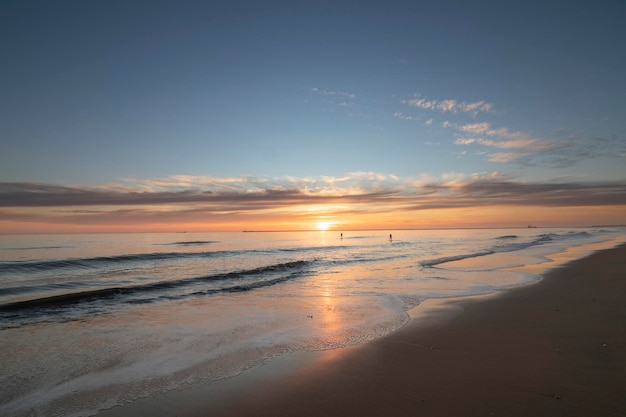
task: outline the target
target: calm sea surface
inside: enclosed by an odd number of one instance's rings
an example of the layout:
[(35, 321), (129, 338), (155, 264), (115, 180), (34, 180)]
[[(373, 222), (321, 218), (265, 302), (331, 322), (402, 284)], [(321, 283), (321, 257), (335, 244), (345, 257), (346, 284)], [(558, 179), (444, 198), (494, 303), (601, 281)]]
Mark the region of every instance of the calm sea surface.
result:
[(530, 229), (407, 231), (385, 231), (333, 232), (47, 235), (0, 236), (0, 416), (88, 416), (99, 410), (164, 391), (224, 379), (284, 352), (328, 349), (361, 343), (391, 332), (408, 322), (407, 311), (429, 298), (454, 297), (488, 293), (538, 280), (542, 265), (553, 266), (548, 260), (570, 248), (611, 247), (626, 240), (626, 232), (620, 228)]

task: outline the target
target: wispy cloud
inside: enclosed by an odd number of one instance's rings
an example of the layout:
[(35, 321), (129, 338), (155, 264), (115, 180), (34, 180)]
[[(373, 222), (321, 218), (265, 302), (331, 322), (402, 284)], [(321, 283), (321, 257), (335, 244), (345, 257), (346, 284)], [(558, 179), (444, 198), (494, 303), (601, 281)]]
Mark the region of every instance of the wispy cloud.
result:
[(476, 145), (504, 150), (509, 152), (499, 152), (491, 153), (489, 159), (493, 162), (510, 162), (536, 155), (554, 151), (571, 145), (571, 141), (566, 141), (552, 142), (545, 139), (534, 137), (526, 132), (513, 132), (505, 127), (495, 128), (488, 123), (482, 122), (455, 126), (456, 129), (463, 134), (467, 134), (470, 136), (463, 136), (455, 140), (455, 144), (463, 146)]
[(311, 104), (314, 108), (325, 113), (341, 115), (364, 122), (368, 128), (372, 128), (378, 130), (382, 130), (382, 128), (376, 120), (375, 113), (372, 107), (376, 107), (378, 100), (365, 97), (361, 94), (343, 90), (333, 90), (316, 87), (308, 88), (308, 94), (306, 102)]
[(337, 97), (343, 97), (348, 99), (352, 99), (356, 98), (356, 94), (355, 93), (351, 93), (340, 91), (334, 91), (322, 89), (316, 87), (312, 87), (314, 88), (311, 88), (311, 92), (324, 96)]
[(331, 90), (321, 89), (317, 87), (310, 88), (310, 92), (317, 96), (322, 98), (324, 103), (342, 107), (353, 107), (355, 100), (357, 97), (356, 93), (341, 91), (335, 91)]
[(538, 137), (526, 132), (512, 131), (505, 127), (493, 127), (490, 123), (484, 122), (459, 125), (448, 122), (442, 127), (454, 129), (458, 132), (454, 144), (465, 147), (476, 146), (493, 150), (483, 153), (493, 162), (508, 163), (512, 162), (529, 166), (544, 165), (552, 167), (568, 167), (574, 165), (580, 161), (600, 157), (619, 158), (619, 149), (624, 147), (622, 139), (615, 135), (605, 138), (582, 139), (569, 129), (561, 129), (545, 137)]
[(434, 118), (429, 118), (425, 120), (421, 117), (408, 115), (401, 112), (394, 112), (393, 117), (396, 119), (401, 120), (412, 121), (420, 123), (424, 125), (425, 126), (432, 126), (434, 122)]
[(493, 104), (484, 101), (468, 102), (455, 99), (450, 99), (438, 100), (430, 99), (420, 94), (414, 94), (411, 99), (402, 101), (403, 103), (413, 107), (430, 110), (436, 110), (444, 113), (448, 112), (453, 113), (470, 113), (476, 115), (479, 113), (489, 113), (493, 112), (494, 108)]
[(420, 118), (418, 117), (407, 115), (400, 112), (395, 112), (393, 115), (395, 119), (403, 120), (420, 121)]
[(513, 130), (503, 126), (496, 126), (490, 121), (478, 121), (467, 123), (468, 113), (475, 121), (478, 117), (497, 116), (494, 105), (483, 100), (470, 102), (457, 99), (448, 99), (442, 100), (432, 99), (420, 94), (415, 94), (409, 99), (401, 101), (405, 105), (430, 112), (437, 111), (446, 116), (446, 120), (435, 122), (434, 118), (426, 118), (423, 112), (417, 114), (394, 112), (394, 119), (419, 121), (427, 126), (440, 127), (453, 132), (452, 143), (465, 149), (459, 153), (459, 157), (470, 155), (478, 156), (494, 163), (512, 163), (524, 166), (547, 166), (551, 168), (564, 168), (573, 166), (581, 161), (593, 158), (623, 158), (626, 153), (624, 132), (603, 137), (585, 138), (571, 129), (561, 128), (542, 134)]

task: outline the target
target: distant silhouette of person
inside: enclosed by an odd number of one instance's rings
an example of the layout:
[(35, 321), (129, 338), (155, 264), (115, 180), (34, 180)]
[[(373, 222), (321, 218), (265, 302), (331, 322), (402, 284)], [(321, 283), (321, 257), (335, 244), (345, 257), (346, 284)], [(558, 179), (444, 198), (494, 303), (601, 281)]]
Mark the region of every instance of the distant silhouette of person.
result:
[(392, 241), (392, 234), (389, 235), (389, 240)]
[(340, 238), (343, 239), (343, 235), (344, 234), (340, 233)]

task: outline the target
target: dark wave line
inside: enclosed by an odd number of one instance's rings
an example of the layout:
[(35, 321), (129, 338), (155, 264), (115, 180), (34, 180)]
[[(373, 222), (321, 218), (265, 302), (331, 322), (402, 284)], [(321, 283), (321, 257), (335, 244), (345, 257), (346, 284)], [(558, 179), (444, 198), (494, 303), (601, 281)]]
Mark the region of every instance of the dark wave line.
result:
[[(518, 243), (498, 244), (487, 250), (472, 253), (468, 253), (454, 256), (440, 258), (421, 261), (420, 265), (427, 268), (434, 267), (441, 264), (449, 262), (472, 258), (484, 256), (496, 253), (512, 252), (543, 244), (552, 241), (556, 235), (551, 235), (541, 234), (534, 240), (528, 242)], [(497, 239), (507, 238), (508, 239), (513, 239), (513, 236), (504, 236)]]
[(449, 262), (460, 260), (489, 255), (495, 253), (494, 251), (483, 251), (481, 252), (477, 252), (468, 254), (464, 254), (455, 256), (445, 257), (434, 259), (421, 261), (420, 265), (424, 267), (434, 267), (434, 266)]
[(193, 246), (206, 245), (218, 243), (220, 242), (216, 241), (181, 241), (179, 242), (175, 242), (163, 244), (161, 245), (185, 246)]
[[(192, 252), (157, 252), (81, 258), (73, 258), (52, 260), (36, 261), (16, 261), (0, 262), (0, 273), (13, 273), (36, 272), (70, 268), (91, 269), (107, 265), (136, 262), (159, 261), (182, 259), (228, 256), (257, 253), (295, 252), (320, 251), (328, 251), (344, 249), (346, 247), (338, 246), (328, 246), (326, 247), (305, 247), (266, 249), (249, 249), (234, 251), (214, 251)], [(196, 244), (200, 245), (205, 243), (205, 241), (192, 241), (188, 242), (178, 242), (181, 244), (190, 245)]]
[[(213, 251), (191, 252), (161, 252), (129, 254), (81, 258), (74, 258), (32, 261), (12, 261), (0, 262), (0, 273), (14, 273), (37, 272), (71, 268), (90, 269), (113, 264), (136, 262), (159, 261), (182, 259), (227, 256), (258, 253), (297, 252), (346, 250), (346, 246), (338, 245), (331, 246), (315, 246), (265, 249), (246, 249), (234, 251)], [(220, 242), (214, 241), (183, 241), (164, 244), (165, 245), (188, 246), (211, 244)]]
[(160, 252), (122, 255), (81, 258), (75, 258), (41, 261), (17, 261), (0, 263), (0, 272), (21, 272), (40, 271), (67, 268), (94, 268), (102, 265), (129, 262), (134, 262), (157, 261), (173, 259), (181, 259), (195, 257), (210, 257), (231, 255), (238, 252), (233, 251), (214, 251), (210, 252)]
[(11, 251), (30, 250), (39, 250), (60, 249), (69, 249), (73, 247), (71, 246), (40, 246), (36, 247), (20, 247), (0, 248), (0, 250), (5, 251)]
[(270, 280), (259, 281), (247, 284), (238, 285), (229, 287), (225, 287), (218, 290), (211, 290), (201, 291), (195, 292), (189, 295), (206, 295), (215, 293), (220, 292), (242, 292), (249, 291), (254, 289), (261, 288), (285, 282), (297, 277), (301, 277), (303, 275), (300, 273), (292, 273), (285, 276), (278, 277)]
[[(32, 309), (62, 307), (83, 302), (107, 299), (122, 295), (128, 295), (151, 292), (161, 290), (174, 289), (205, 282), (225, 281), (275, 273), (286, 272), (296, 269), (303, 269), (315, 261), (294, 261), (266, 266), (247, 270), (235, 271), (227, 273), (169, 281), (161, 281), (152, 283), (119, 287), (112, 287), (64, 294), (21, 301), (0, 305), (0, 312), (14, 312)], [(229, 292), (244, 291), (285, 281), (296, 275), (293, 273), (287, 276), (252, 283), (230, 286), (199, 292), (204, 293)]]
[(11, 296), (36, 292), (41, 292), (42, 289), (47, 290), (63, 290), (80, 288), (86, 286), (82, 283), (72, 282), (67, 282), (65, 283), (58, 283), (42, 285), (23, 285), (11, 287), (0, 288), (0, 296)]
[(297, 252), (316, 251), (320, 252), (321, 251), (328, 251), (345, 250), (347, 247), (340, 245), (330, 245), (328, 246), (316, 246), (302, 247), (280, 248), (276, 248), (269, 251), (270, 252)]

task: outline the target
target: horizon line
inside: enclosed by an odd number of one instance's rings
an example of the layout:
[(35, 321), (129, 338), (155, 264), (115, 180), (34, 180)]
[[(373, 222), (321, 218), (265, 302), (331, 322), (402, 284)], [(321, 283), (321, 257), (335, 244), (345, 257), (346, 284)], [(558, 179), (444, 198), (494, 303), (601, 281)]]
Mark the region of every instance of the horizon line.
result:
[(441, 230), (489, 230), (512, 229), (539, 229), (562, 228), (578, 228), (617, 227), (626, 227), (626, 224), (608, 224), (606, 225), (589, 225), (567, 226), (553, 226), (547, 225), (537, 226), (535, 225), (521, 226), (463, 227), (444, 227), (422, 228), (368, 228), (346, 229), (330, 229), (324, 230), (314, 229), (258, 230), (214, 230), (192, 231), (93, 231), (55, 232), (32, 232), (10, 233), (0, 232), (0, 236), (21, 235), (58, 235), (81, 234), (139, 234), (154, 233), (171, 234), (204, 233), (276, 233), (317, 232), (321, 233), (332, 232), (385, 231), (418, 231)]

